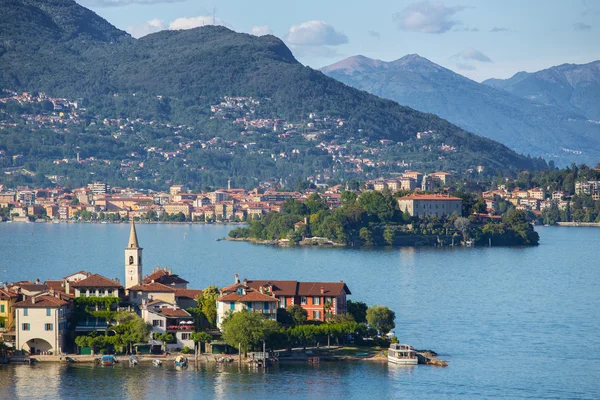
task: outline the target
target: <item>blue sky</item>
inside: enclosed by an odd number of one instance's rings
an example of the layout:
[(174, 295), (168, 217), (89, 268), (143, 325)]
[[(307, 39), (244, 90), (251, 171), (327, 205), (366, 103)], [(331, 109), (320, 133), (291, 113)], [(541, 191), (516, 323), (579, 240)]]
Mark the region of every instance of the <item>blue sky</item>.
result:
[(368, 1), (350, 0), (306, 0), (302, 1), (266, 0), (76, 0), (81, 4), (90, 8), (116, 26), (138, 37), (164, 29), (185, 29), (213, 23), (213, 9), (216, 23), (226, 26), (236, 31), (258, 34), (272, 33), (286, 42), (299, 61), (314, 68), (319, 68), (347, 57), (360, 54), (373, 58), (391, 61), (413, 52), (477, 81), (493, 77), (506, 78), (519, 71), (534, 71), (565, 63), (584, 63), (600, 59), (600, 1), (590, 0), (559, 1), (555, 0), (487, 0), (427, 1), (377, 0)]

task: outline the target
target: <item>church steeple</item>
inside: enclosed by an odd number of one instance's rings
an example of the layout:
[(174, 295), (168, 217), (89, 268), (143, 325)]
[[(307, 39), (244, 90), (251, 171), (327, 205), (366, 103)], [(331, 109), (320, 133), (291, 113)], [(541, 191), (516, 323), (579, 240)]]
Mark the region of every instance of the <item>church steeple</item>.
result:
[(128, 289), (133, 286), (138, 285), (142, 283), (142, 249), (139, 245), (134, 221), (132, 220), (130, 231), (129, 240), (125, 249), (125, 288)]
[(137, 249), (140, 248), (138, 242), (136, 230), (134, 221), (132, 218), (129, 240), (128, 244), (128, 248), (133, 248)]

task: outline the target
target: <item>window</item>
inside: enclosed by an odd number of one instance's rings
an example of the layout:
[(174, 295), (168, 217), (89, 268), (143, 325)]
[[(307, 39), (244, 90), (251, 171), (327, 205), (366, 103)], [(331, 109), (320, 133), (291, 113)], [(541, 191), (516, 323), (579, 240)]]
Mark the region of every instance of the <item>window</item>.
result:
[(0, 306), (0, 313), (5, 313), (5, 305), (3, 304), (1, 305)]
[(53, 324), (49, 323), (46, 323), (45, 326), (45, 331), (52, 331), (53, 329)]
[(306, 305), (307, 303), (307, 297), (303, 296), (301, 298), (301, 305)]
[(4, 328), (6, 327), (5, 322), (5, 320), (4, 319), (0, 319), (0, 328)]
[(321, 312), (319, 311), (313, 311), (313, 319), (316, 320), (320, 320), (321, 318)]
[(28, 316), (28, 308), (24, 308), (23, 310), (23, 314), (24, 316)]
[(52, 309), (48, 308), (46, 310), (46, 316), (51, 316), (51, 310)]
[(137, 292), (133, 292), (133, 298), (137, 298)]
[(182, 333), (182, 340), (190, 340), (190, 333)]
[(286, 308), (286, 297), (281, 297), (279, 300), (279, 307), (282, 308)]
[(232, 302), (230, 304), (230, 310), (235, 310), (235, 304), (236, 303)]
[(22, 326), (22, 331), (29, 331), (30, 329), (30, 324), (28, 323), (23, 323)]
[(159, 326), (161, 321), (159, 320), (153, 320), (152, 323), (153, 327), (155, 327)]
[(315, 305), (320, 305), (320, 297), (315, 296), (314, 298), (313, 296), (312, 304)]
[(247, 305), (247, 309), (250, 311), (254, 310), (253, 309), (253, 302), (248, 302)]

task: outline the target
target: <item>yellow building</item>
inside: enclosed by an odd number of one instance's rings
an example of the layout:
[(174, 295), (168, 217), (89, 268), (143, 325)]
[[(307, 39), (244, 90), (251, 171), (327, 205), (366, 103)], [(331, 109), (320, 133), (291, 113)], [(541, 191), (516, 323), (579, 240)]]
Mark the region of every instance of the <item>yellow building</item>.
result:
[(7, 343), (14, 343), (15, 339), (15, 329), (14, 325), (15, 311), (14, 306), (18, 299), (18, 295), (6, 288), (0, 288), (0, 339)]

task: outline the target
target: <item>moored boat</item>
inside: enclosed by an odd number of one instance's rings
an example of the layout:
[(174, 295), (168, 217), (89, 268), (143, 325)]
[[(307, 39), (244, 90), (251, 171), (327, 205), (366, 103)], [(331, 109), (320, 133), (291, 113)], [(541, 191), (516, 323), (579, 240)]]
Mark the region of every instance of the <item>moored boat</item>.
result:
[(186, 367), (188, 362), (187, 358), (183, 356), (180, 355), (176, 357), (175, 362), (175, 366), (178, 367)]
[(111, 366), (115, 364), (117, 362), (114, 356), (110, 355), (105, 355), (101, 357), (101, 364), (104, 366)]
[(392, 343), (388, 351), (388, 361), (391, 363), (403, 365), (418, 365), (418, 359), (415, 351), (413, 347), (405, 344)]

